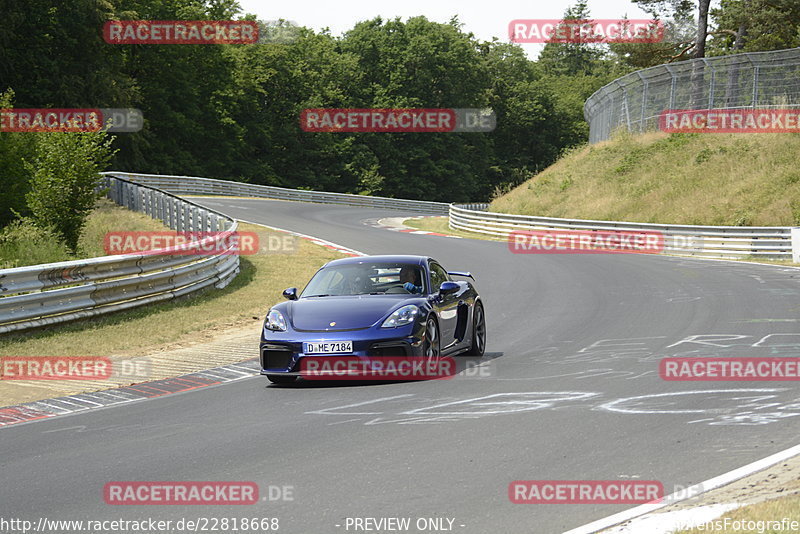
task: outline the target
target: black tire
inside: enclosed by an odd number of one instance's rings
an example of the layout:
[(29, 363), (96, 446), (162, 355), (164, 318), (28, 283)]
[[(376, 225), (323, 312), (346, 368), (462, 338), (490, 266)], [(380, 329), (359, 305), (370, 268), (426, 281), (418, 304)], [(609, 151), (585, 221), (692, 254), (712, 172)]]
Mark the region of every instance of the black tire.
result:
[(276, 384), (291, 384), (295, 382), (297, 377), (293, 376), (289, 376), (269, 374), (270, 375), (266, 375), (269, 381)]
[(480, 357), (484, 355), (486, 344), (486, 332), (485, 315), (482, 304), (478, 302), (473, 313), (473, 326), (471, 346), (465, 354), (469, 356), (478, 356)]

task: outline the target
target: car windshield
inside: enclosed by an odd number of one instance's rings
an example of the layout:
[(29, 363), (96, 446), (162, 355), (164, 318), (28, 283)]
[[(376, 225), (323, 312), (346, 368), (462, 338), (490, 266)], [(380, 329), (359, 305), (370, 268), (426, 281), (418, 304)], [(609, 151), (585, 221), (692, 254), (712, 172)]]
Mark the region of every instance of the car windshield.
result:
[(352, 295), (381, 294), (421, 294), (425, 292), (425, 284), (423, 279), (421, 266), (417, 265), (398, 263), (355, 263), (330, 266), (322, 269), (310, 280), (300, 297), (318, 297)]

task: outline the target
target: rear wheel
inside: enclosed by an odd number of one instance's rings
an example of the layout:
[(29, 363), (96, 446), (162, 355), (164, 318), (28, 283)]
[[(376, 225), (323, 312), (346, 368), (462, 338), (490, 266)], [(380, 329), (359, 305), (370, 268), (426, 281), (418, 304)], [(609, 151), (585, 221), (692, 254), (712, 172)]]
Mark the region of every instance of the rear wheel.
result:
[(473, 323), (472, 342), (470, 347), (466, 354), (472, 356), (483, 356), (486, 344), (486, 328), (484, 311), (482, 305), (479, 301), (475, 307), (473, 315)]
[(266, 375), (269, 381), (276, 384), (290, 384), (296, 381), (296, 376), (289, 376), (279, 375), (269, 374), (271, 375)]

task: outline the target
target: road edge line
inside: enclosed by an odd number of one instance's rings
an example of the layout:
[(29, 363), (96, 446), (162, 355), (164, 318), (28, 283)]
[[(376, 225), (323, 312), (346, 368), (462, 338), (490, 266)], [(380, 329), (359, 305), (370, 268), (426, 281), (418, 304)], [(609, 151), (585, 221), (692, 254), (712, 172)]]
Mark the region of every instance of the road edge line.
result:
[(800, 454), (800, 444), (727, 472), (674, 493), (661, 499), (661, 502), (643, 504), (627, 510), (611, 515), (564, 532), (563, 534), (591, 534), (611, 527), (654, 511), (701, 495), (773, 466), (783, 461)]

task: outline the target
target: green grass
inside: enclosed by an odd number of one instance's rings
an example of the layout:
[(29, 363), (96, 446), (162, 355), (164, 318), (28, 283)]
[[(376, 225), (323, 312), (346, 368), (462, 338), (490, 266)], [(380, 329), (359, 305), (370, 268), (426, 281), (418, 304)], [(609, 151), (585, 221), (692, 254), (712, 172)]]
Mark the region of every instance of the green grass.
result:
[(511, 191), (493, 201), (489, 210), (497, 212), (555, 217), (698, 225), (777, 226), (800, 226), (800, 170), (797, 166), (797, 156), (800, 152), (800, 134), (668, 134), (656, 132), (643, 135), (620, 134), (608, 141), (574, 149), (554, 164)]
[(96, 257), (107, 255), (103, 247), (105, 234), (112, 231), (156, 231), (168, 229), (160, 221), (152, 219), (146, 215), (125, 209), (106, 199), (100, 199), (88, 217), (79, 239), (77, 252), (73, 254), (60, 238), (53, 232), (36, 227), (29, 221), (16, 221), (0, 231), (0, 269), (10, 268)]
[[(298, 239), (295, 253), (270, 254), (262, 253), (241, 257), (241, 272), (229, 286), (222, 290), (210, 290), (176, 301), (161, 303), (42, 330), (0, 336), (0, 355), (29, 356), (88, 356), (133, 355), (186, 342), (212, 338), (215, 334), (260, 323), (269, 307), (280, 300), (282, 290), (290, 286), (303, 287), (318, 268), (326, 262), (342, 256), (338, 252)], [(259, 231), (263, 243), (265, 229), (260, 227), (241, 223), (240, 231)]]
[[(723, 532), (727, 534), (751, 534), (755, 532), (762, 534), (781, 534), (794, 531), (790, 528), (783, 530), (779, 524), (777, 529), (773, 528), (766, 528), (772, 521), (779, 522), (786, 518), (790, 521), (800, 521), (800, 496), (792, 495), (747, 506), (736, 509), (724, 514), (714, 521), (724, 522), (725, 518), (731, 518), (726, 529), (724, 523), (720, 523), (719, 528), (712, 528), (718, 526), (713, 522), (707, 528), (701, 529), (689, 529), (678, 531), (675, 534), (695, 534), (711, 532)], [(731, 528), (735, 525), (734, 521), (748, 522), (754, 521), (753, 528)], [(751, 525), (739, 523), (738, 525), (746, 527)]]
[(78, 257), (83, 258), (97, 257), (106, 255), (104, 248), (104, 238), (108, 232), (157, 231), (170, 230), (161, 221), (151, 218), (145, 214), (132, 211), (117, 205), (108, 199), (100, 199), (97, 203), (95, 208), (89, 216), (78, 243)]

